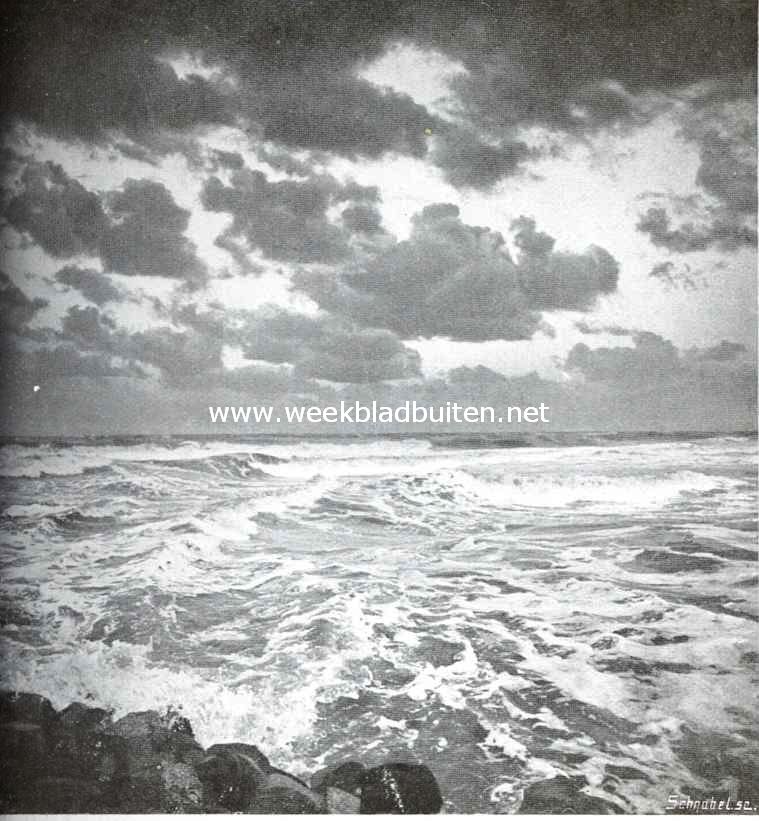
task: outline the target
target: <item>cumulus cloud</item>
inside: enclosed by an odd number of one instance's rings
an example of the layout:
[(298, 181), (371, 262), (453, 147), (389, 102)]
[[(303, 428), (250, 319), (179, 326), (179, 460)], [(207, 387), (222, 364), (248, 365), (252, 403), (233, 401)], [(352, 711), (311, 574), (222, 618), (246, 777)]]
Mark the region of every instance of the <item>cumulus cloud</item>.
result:
[(310, 316), (270, 306), (257, 312), (242, 313), (238, 327), (228, 329), (225, 338), (229, 344), (239, 344), (247, 358), (272, 363), (293, 365), (296, 376), (339, 382), (372, 382), (410, 378), (420, 375), (420, 357), (417, 352), (405, 346), (394, 333), (386, 330), (356, 328), (326, 315)]
[(514, 139), (502, 141), (496, 144), (485, 142), (471, 130), (446, 126), (437, 140), (437, 145), (431, 156), (432, 161), (443, 170), (446, 180), (456, 187), (486, 190), (490, 188), (501, 178), (512, 176), (519, 172), (524, 162), (536, 154), (522, 141)]
[(305, 292), (324, 309), (368, 327), (387, 328), (406, 338), (442, 336), (468, 341), (529, 339), (541, 326), (541, 311), (560, 309), (585, 310), (592, 306), (599, 295), (615, 290), (619, 265), (604, 249), (594, 248), (583, 254), (561, 253), (553, 251), (554, 239), (536, 232), (534, 222), (522, 217), (514, 223), (520, 255), (516, 262), (510, 257), (502, 235), (487, 228), (466, 225), (460, 220), (458, 207), (450, 204), (429, 205), (414, 217), (410, 239), (387, 247), (363, 262), (346, 266), (339, 275), (304, 270), (294, 277), (294, 286)]
[(651, 207), (642, 215), (637, 224), (638, 230), (649, 235), (652, 243), (656, 246), (678, 253), (686, 253), (706, 250), (713, 245), (724, 251), (734, 251), (743, 246), (756, 246), (757, 234), (755, 229), (735, 220), (729, 215), (715, 215), (710, 222), (686, 222), (676, 228), (671, 227), (671, 218), (664, 207)]
[(128, 275), (161, 276), (184, 280), (198, 286), (205, 278), (206, 268), (196, 255), (195, 247), (184, 234), (189, 222), (190, 212), (178, 206), (164, 185), (148, 180), (127, 179), (121, 189), (108, 192), (101, 197), (67, 175), (59, 164), (28, 161), (5, 210), (5, 218), (17, 231), (26, 232), (52, 257), (63, 258), (84, 254), (99, 255), (106, 270)]
[[(710, 201), (695, 208), (696, 216), (673, 229), (667, 208), (662, 206), (651, 208), (641, 216), (637, 229), (649, 235), (653, 244), (681, 254), (713, 247), (730, 252), (745, 247), (755, 247), (757, 240), (755, 218), (757, 206), (756, 131), (755, 103), (732, 102), (719, 95), (705, 93), (682, 116), (681, 135), (698, 145), (700, 162), (695, 181)], [(673, 206), (679, 204), (674, 197)], [(700, 205), (698, 200), (690, 205)]]
[(95, 270), (72, 265), (67, 265), (55, 274), (55, 280), (60, 283), (76, 290), (89, 301), (101, 306), (109, 302), (121, 302), (124, 298), (123, 294), (111, 281), (107, 276)]
[(230, 212), (234, 221), (224, 237), (242, 237), (271, 259), (303, 263), (314, 262), (335, 263), (348, 255), (350, 229), (378, 231), (379, 226), (370, 224), (376, 214), (365, 204), (360, 206), (362, 210), (350, 212), (344, 228), (330, 221), (327, 210), (333, 205), (348, 200), (375, 200), (376, 188), (364, 188), (355, 184), (343, 186), (330, 176), (319, 176), (300, 181), (288, 179), (272, 182), (262, 172), (245, 169), (232, 173), (230, 186), (224, 185), (218, 177), (211, 177), (204, 186), (201, 199), (208, 210)]
[(47, 301), (38, 297), (31, 299), (19, 288), (15, 284), (5, 272), (0, 271), (0, 327), (3, 333), (11, 333), (18, 334), (24, 332), (28, 323), (35, 315), (39, 311), (48, 305)]
[(26, 164), (4, 213), (5, 219), (17, 230), (29, 233), (34, 241), (52, 256), (57, 258), (96, 253), (100, 240), (108, 229), (109, 222), (98, 195), (88, 190), (79, 182), (69, 177), (59, 164), (30, 161)]
[(203, 279), (205, 268), (195, 254), (195, 246), (183, 235), (189, 223), (190, 212), (178, 206), (169, 192), (162, 184), (147, 180), (128, 179), (121, 190), (110, 192), (107, 197), (108, 208), (112, 221), (108, 231), (102, 236), (99, 247), (100, 254), (107, 269), (126, 274), (171, 277), (198, 283)]
[(646, 378), (653, 379), (663, 375), (668, 376), (680, 369), (681, 365), (677, 349), (671, 342), (656, 334), (649, 332), (637, 332), (634, 337), (634, 347), (601, 347), (592, 349), (583, 343), (579, 343), (570, 350), (565, 362), (565, 369), (578, 372), (591, 381), (628, 381), (637, 382)]
[(213, 386), (223, 384), (242, 384), (243, 374), (224, 370), (222, 354), (224, 345), (239, 347), (246, 358), (257, 361), (246, 373), (258, 374), (263, 363), (266, 374), (273, 371), (272, 366), (287, 366), (279, 375), (288, 375), (288, 385), (306, 385), (313, 379), (347, 383), (358, 383), (405, 379), (420, 376), (420, 358), (417, 352), (407, 347), (390, 331), (357, 328), (325, 315), (311, 316), (271, 306), (255, 311), (236, 310), (226, 311), (215, 305), (201, 311), (192, 303), (173, 311), (174, 326), (160, 326), (137, 332), (128, 332), (117, 324), (113, 318), (93, 306), (72, 306), (64, 316), (61, 330), (54, 338), (81, 351), (98, 352), (132, 364), (137, 369), (148, 364), (156, 369), (168, 384), (178, 386)]

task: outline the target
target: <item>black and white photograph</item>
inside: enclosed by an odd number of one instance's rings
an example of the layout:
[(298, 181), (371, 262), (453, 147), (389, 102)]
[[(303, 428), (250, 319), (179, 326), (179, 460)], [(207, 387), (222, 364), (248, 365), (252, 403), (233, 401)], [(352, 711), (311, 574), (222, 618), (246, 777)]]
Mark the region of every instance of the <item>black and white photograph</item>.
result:
[(759, 811), (759, 633), (757, 374), (757, 6), (748, 0), (8, 0), (0, 17), (0, 814), (575, 814), (755, 816)]

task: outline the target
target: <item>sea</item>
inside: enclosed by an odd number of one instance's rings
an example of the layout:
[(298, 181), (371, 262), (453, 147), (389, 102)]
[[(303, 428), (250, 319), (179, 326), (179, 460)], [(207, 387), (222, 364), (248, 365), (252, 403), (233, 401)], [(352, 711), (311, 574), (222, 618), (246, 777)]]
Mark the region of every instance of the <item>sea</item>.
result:
[(439, 780), (447, 812), (513, 813), (527, 785), (561, 775), (585, 779), (588, 791), (627, 812), (663, 812), (669, 795), (687, 789), (692, 796), (739, 791), (758, 760), (757, 434), (573, 434), (514, 435), (462, 434), (335, 437), (259, 436), (157, 436), (5, 440), (0, 448), (1, 686), (44, 694), (60, 709), (75, 700), (112, 709), (116, 718), (130, 711), (174, 707), (188, 717), (201, 744), (236, 741), (257, 744), (276, 766), (304, 776), (333, 762), (425, 762)]

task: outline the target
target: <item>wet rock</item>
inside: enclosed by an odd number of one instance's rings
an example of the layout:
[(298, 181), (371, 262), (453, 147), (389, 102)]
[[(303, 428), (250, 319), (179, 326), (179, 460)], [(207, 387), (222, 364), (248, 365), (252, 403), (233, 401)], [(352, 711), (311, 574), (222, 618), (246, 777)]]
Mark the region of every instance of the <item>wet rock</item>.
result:
[(254, 805), (249, 811), (259, 814), (271, 813), (276, 814), (319, 814), (325, 811), (326, 804), (325, 797), (308, 787), (304, 782), (282, 771), (275, 770), (268, 776), (266, 784), (257, 794)]
[(350, 793), (355, 794), (360, 791), (366, 769), (363, 764), (355, 761), (348, 761), (336, 767), (327, 767), (314, 774), (311, 779), (311, 787), (318, 792), (325, 793), (330, 788), (335, 788)]
[(66, 813), (103, 813), (109, 809), (104, 799), (103, 786), (91, 780), (64, 777), (48, 776), (37, 780), (27, 786), (20, 797), (16, 809), (20, 812), (53, 814)]
[(600, 798), (581, 792), (582, 787), (587, 786), (587, 781), (582, 777), (571, 778), (563, 776), (556, 777), (529, 785), (524, 791), (523, 799), (518, 811), (519, 814), (616, 814), (621, 812), (615, 805)]
[(39, 724), (29, 722), (15, 721), (0, 725), (0, 783), (2, 787), (0, 794), (0, 809), (4, 812), (14, 810), (19, 811), (16, 807), (19, 797), (29, 780), (44, 774), (45, 759), (47, 752), (47, 742), (45, 732)]
[(157, 759), (167, 758), (175, 763), (186, 763), (196, 767), (205, 757), (203, 749), (194, 739), (189, 721), (170, 712), (162, 715), (154, 711), (145, 711), (128, 714), (105, 730), (106, 734), (122, 738), (126, 741), (129, 754), (129, 767), (131, 775), (139, 776), (156, 767)]
[(33, 723), (47, 725), (57, 721), (57, 714), (48, 699), (36, 694), (10, 691), (2, 691), (0, 695), (0, 723), (19, 722)]
[(328, 814), (348, 814), (352, 815), (360, 813), (361, 803), (360, 797), (335, 787), (326, 787), (326, 810)]
[(204, 795), (203, 786), (198, 776), (193, 768), (187, 764), (170, 764), (163, 768), (161, 776), (164, 789), (161, 811), (172, 813), (198, 813), (204, 811), (203, 800)]
[[(123, 812), (170, 812), (172, 806), (180, 804), (190, 811), (194, 801), (175, 794), (171, 773), (187, 773), (186, 769), (175, 770), (176, 765), (186, 765), (193, 770), (204, 758), (203, 748), (193, 739), (190, 723), (170, 711), (162, 715), (152, 710), (129, 714), (105, 729), (104, 737), (118, 739), (125, 752), (125, 764), (120, 760), (114, 761), (115, 770), (112, 774), (111, 802)], [(198, 780), (193, 788), (202, 794), (202, 787)]]
[(79, 702), (74, 702), (59, 713), (59, 719), (61, 724), (65, 727), (76, 728), (82, 730), (94, 731), (99, 729), (103, 729), (110, 720), (110, 713), (103, 709), (90, 707)]
[(246, 811), (251, 805), (258, 790), (266, 785), (268, 776), (272, 769), (265, 755), (255, 746), (243, 744), (217, 744), (208, 749), (205, 756), (196, 767), (204, 788), (206, 797), (218, 805), (231, 812)]
[(442, 806), (442, 797), (436, 781), (431, 771), (426, 766), (417, 764), (394, 763), (373, 768), (365, 772), (361, 794), (360, 813), (365, 814), (390, 813), (395, 814), (433, 814), (439, 812)]
[(125, 776), (128, 769), (128, 746), (124, 739), (107, 735), (102, 731), (102, 725), (98, 724), (92, 729), (62, 723), (51, 729), (49, 736), (49, 755), (47, 766), (49, 775), (76, 778), (93, 778), (101, 782), (110, 781), (121, 773)]
[(316, 803), (299, 793), (286, 788), (277, 787), (263, 789), (257, 797), (254, 805), (248, 812), (255, 814), (271, 814), (275, 815), (286, 814), (319, 814), (323, 813), (322, 805)]

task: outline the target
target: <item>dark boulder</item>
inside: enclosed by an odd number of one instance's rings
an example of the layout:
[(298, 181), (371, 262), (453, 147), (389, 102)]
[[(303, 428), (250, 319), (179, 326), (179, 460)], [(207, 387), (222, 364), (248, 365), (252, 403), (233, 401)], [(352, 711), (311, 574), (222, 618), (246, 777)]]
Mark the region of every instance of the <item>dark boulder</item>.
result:
[(328, 767), (318, 771), (311, 777), (311, 788), (325, 794), (328, 788), (333, 787), (346, 792), (356, 794), (360, 792), (366, 768), (361, 763), (354, 761), (349, 761), (334, 767)]
[(68, 813), (84, 813), (88, 814), (108, 812), (110, 808), (105, 799), (102, 785), (92, 780), (55, 776), (48, 776), (37, 780), (28, 784), (19, 799), (20, 810), (27, 813), (55, 814)]
[(74, 702), (59, 713), (59, 719), (61, 724), (66, 727), (76, 728), (80, 730), (96, 731), (104, 728), (110, 721), (110, 713), (104, 709), (98, 708), (90, 707), (79, 702)]
[(265, 786), (257, 793), (254, 805), (250, 811), (259, 814), (269, 813), (274, 814), (319, 814), (324, 812), (326, 804), (324, 796), (311, 789), (301, 780), (283, 771), (274, 770), (269, 775)]
[(360, 813), (361, 802), (360, 797), (352, 793), (347, 792), (335, 787), (326, 787), (326, 812), (329, 814), (339, 814), (354, 815)]
[[(116, 762), (117, 770), (112, 774), (110, 800), (120, 811), (129, 813), (191, 811), (202, 800), (202, 785), (193, 771), (205, 756), (202, 748), (193, 738), (190, 723), (173, 713), (159, 714), (153, 710), (128, 714), (105, 730), (104, 735), (118, 739), (124, 744), (127, 763)], [(192, 771), (194, 781), (189, 777)]]
[(0, 812), (23, 811), (20, 801), (20, 797), (28, 781), (44, 774), (47, 752), (47, 739), (43, 727), (35, 723), (19, 721), (0, 724), (0, 783), (2, 787), (0, 794)]
[(92, 729), (86, 727), (67, 725), (62, 722), (52, 728), (49, 734), (48, 744), (47, 775), (72, 778), (94, 779), (102, 783), (111, 781), (121, 774), (125, 777), (128, 770), (129, 747), (124, 739), (104, 733), (99, 723)]
[(215, 744), (207, 750), (205, 756), (197, 765), (197, 771), (202, 782), (207, 800), (231, 812), (245, 812), (252, 804), (259, 789), (265, 786), (268, 776), (272, 769), (266, 756), (254, 745), (234, 744)]
[(394, 763), (373, 768), (367, 771), (364, 775), (361, 793), (360, 813), (365, 814), (390, 813), (395, 814), (434, 814), (439, 812), (442, 806), (442, 796), (436, 780), (429, 768), (424, 765), (400, 763)]
[(56, 712), (48, 699), (36, 694), (3, 690), (0, 694), (0, 723), (19, 722), (26, 722), (47, 725), (57, 721), (58, 717)]
[(154, 711), (145, 711), (128, 714), (105, 730), (106, 734), (122, 738), (126, 741), (130, 754), (130, 770), (138, 773), (152, 765), (152, 757), (168, 757), (175, 762), (197, 766), (205, 756), (203, 748), (195, 741), (189, 721), (172, 713), (160, 714)]

